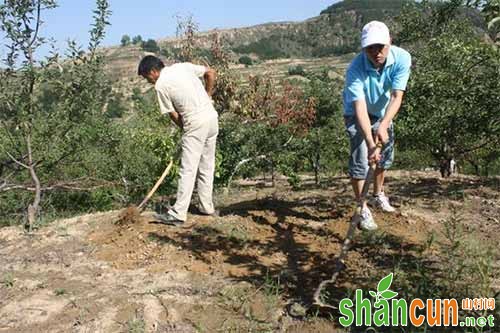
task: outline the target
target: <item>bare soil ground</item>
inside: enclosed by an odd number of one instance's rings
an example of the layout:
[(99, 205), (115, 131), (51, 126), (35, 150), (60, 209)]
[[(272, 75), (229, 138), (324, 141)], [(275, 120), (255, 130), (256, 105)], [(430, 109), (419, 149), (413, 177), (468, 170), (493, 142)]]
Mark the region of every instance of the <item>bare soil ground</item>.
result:
[[(144, 214), (142, 219), (133, 225), (116, 226), (117, 211), (83, 216), (58, 221), (29, 235), (15, 227), (0, 229), (0, 332), (341, 332), (334, 314), (326, 316), (307, 309), (315, 289), (321, 281), (330, 277), (334, 268), (334, 257), (339, 252), (353, 209), (350, 186), (346, 177), (337, 177), (317, 186), (305, 180), (300, 189), (294, 191), (282, 180), (274, 188), (260, 181), (243, 181), (228, 194), (218, 194), (217, 201), (222, 213), (220, 217), (190, 215), (186, 227), (176, 228), (152, 222), (151, 211)], [(388, 191), (399, 211), (394, 214), (374, 213), (381, 230), (369, 235), (359, 232), (337, 285), (329, 289), (329, 300), (333, 303), (357, 288), (374, 288), (373, 283), (396, 268), (410, 271), (419, 259), (416, 252), (428, 242), (431, 233), (442, 238), (443, 222), (453, 211), (458, 211), (467, 233), (472, 234), (484, 245), (493, 244), (492, 260), (497, 267), (500, 259), (498, 248), (500, 237), (500, 180), (460, 176), (445, 180), (439, 179), (437, 173), (394, 171), (388, 179)], [(498, 276), (490, 282), (493, 290), (500, 291)]]

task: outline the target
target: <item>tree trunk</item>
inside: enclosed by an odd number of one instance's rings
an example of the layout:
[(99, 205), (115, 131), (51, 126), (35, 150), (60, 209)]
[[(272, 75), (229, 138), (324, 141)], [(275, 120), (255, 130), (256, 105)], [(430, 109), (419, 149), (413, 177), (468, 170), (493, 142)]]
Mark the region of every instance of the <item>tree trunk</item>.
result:
[(225, 191), (228, 192), (233, 178), (236, 174), (239, 169), (245, 164), (255, 160), (258, 160), (263, 159), (267, 157), (266, 155), (258, 155), (260, 156), (245, 159), (239, 162), (236, 166), (229, 178), (227, 184)]
[[(41, 184), (35, 170), (35, 165), (33, 161), (31, 142), (31, 126), (27, 126), (26, 142), (28, 151), (28, 169), (35, 186), (35, 197), (33, 203), (28, 206), (28, 218), (27, 222), (28, 231), (31, 232), (37, 220), (41, 198)], [(36, 27), (33, 32), (33, 36), (31, 38), (31, 42), (28, 44), (26, 52), (26, 57), (28, 61), (30, 69), (29, 75), (30, 75), (28, 95), (29, 99), (28, 103), (30, 114), (34, 114), (33, 104), (34, 106), (34, 88), (36, 80), (36, 76), (34, 72), (35, 65), (34, 52), (34, 46), (37, 40), (41, 21), (40, 17), (41, 11), (42, 1), (38, 0), (36, 3), (37, 7)]]
[(317, 143), (315, 146), (316, 150), (315, 155), (314, 167), (315, 175), (315, 179), (316, 185), (320, 185), (320, 179), (319, 172), (320, 174), (321, 148), (321, 139), (320, 130), (319, 127), (316, 133), (317, 135)]
[(275, 187), (275, 173), (274, 162), (271, 158), (271, 173), (272, 183), (272, 187)]
[(29, 232), (32, 232), (33, 227), (36, 223), (37, 218), (39, 210), (39, 206), (41, 199), (41, 186), (40, 181), (37, 175), (35, 170), (35, 166), (33, 162), (33, 159), (31, 147), (31, 137), (32, 136), (28, 135), (26, 140), (28, 149), (29, 170), (30, 174), (35, 186), (35, 197), (33, 203), (29, 205), (28, 209), (27, 226)]
[(473, 167), (475, 171), (475, 175), (478, 176), (480, 176), (480, 168), (478, 164), (473, 161), (474, 160), (469, 159), (468, 161)]
[(316, 153), (314, 164), (315, 180), (316, 185), (320, 186), (319, 185), (320, 183), (320, 175), (319, 177), (320, 169), (320, 154), (318, 150)]

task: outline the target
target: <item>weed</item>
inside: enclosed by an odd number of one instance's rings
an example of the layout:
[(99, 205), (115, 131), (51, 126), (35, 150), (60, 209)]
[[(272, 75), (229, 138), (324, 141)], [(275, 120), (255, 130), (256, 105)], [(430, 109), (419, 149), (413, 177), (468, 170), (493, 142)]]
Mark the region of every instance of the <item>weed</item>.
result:
[(127, 332), (130, 333), (144, 333), (145, 331), (145, 323), (144, 319), (140, 318), (133, 318), (127, 321)]
[(283, 287), (280, 281), (280, 276), (274, 278), (270, 275), (268, 270), (266, 274), (263, 287), (263, 292), (266, 297), (266, 305), (268, 309), (272, 309), (277, 307), (281, 302), (281, 298), (283, 291)]
[(444, 226), (443, 241), (438, 242), (439, 249), (442, 254), (442, 260), (444, 269), (442, 282), (449, 293), (451, 297), (464, 296), (485, 297), (492, 294), (491, 286), (493, 276), (498, 275), (498, 270), (494, 267), (492, 258), (494, 258), (493, 249), (489, 244), (479, 241), (465, 231), (460, 213), (456, 207), (452, 207), (450, 217), (443, 221)]
[(241, 245), (247, 243), (249, 240), (249, 235), (247, 231), (241, 226), (237, 225), (232, 225), (229, 227), (228, 234), (228, 238), (233, 242)]
[(54, 290), (54, 294), (57, 296), (61, 296), (66, 294), (68, 292), (63, 288), (58, 288)]
[(206, 226), (199, 227), (195, 231), (196, 234), (203, 235), (204, 237), (216, 239), (223, 235), (225, 239), (231, 242), (239, 245), (243, 245), (249, 242), (250, 238), (249, 234), (245, 227), (241, 225), (237, 224), (233, 221), (224, 221), (220, 220), (211, 225), (210, 227)]
[(201, 333), (206, 332), (206, 331), (203, 326), (203, 325), (197, 323), (193, 323), (194, 329), (195, 327), (196, 332)]
[(5, 274), (2, 280), (2, 284), (7, 288), (12, 288), (14, 285), (14, 276), (10, 273), (6, 273), (8, 274)]
[(389, 236), (386, 232), (385, 232), (377, 230), (378, 231), (371, 232), (367, 232), (359, 233), (359, 237), (361, 238), (363, 244), (369, 245), (372, 247), (378, 247), (376, 248), (384, 247), (388, 247), (390, 234)]
[(155, 234), (150, 233), (147, 237), (147, 240), (150, 242), (157, 243), (161, 243), (162, 240), (161, 237)]
[(59, 237), (69, 237), (68, 228), (65, 224), (64, 226), (57, 226), (56, 230), (58, 234)]
[[(418, 298), (422, 299), (443, 298), (454, 298), (459, 300), (469, 298), (493, 297), (494, 293), (492, 289), (493, 277), (498, 275), (499, 271), (493, 264), (494, 253), (491, 246), (479, 241), (465, 231), (462, 219), (458, 208), (451, 206), (451, 215), (442, 222), (444, 229), (439, 236), (430, 232), (427, 242), (416, 253), (415, 260), (410, 263), (401, 259), (396, 262), (394, 270), (402, 296), (407, 299)], [(486, 312), (478, 312), (473, 314), (469, 313), (462, 315), (486, 316)]]
[(241, 309), (249, 299), (249, 295), (250, 296), (254, 294), (251, 289), (252, 288), (250, 284), (243, 285), (240, 284), (236, 285), (230, 285), (223, 288), (218, 294), (218, 303), (224, 308), (229, 309), (235, 311), (240, 311)]

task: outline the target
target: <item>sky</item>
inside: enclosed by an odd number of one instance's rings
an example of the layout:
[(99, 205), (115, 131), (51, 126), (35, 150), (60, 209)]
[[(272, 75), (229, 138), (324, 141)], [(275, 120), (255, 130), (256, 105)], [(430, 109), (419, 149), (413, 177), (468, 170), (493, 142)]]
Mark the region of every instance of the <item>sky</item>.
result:
[[(191, 15), (198, 24), (200, 31), (247, 26), (270, 22), (287, 21), (299, 21), (318, 15), (321, 11), (338, 0), (180, 0), (109, 0), (112, 13), (110, 20), (111, 26), (107, 27), (103, 46), (119, 45), (121, 38), (124, 34), (131, 36), (141, 35), (145, 40), (150, 38), (157, 39), (175, 35), (177, 19), (176, 15), (186, 16)], [(56, 46), (63, 52), (67, 39), (75, 39), (79, 45), (86, 47), (88, 43), (90, 26), (92, 22), (92, 11), (95, 6), (95, 0), (57, 0), (58, 8), (45, 11), (42, 15), (44, 23), (40, 34), (45, 37), (52, 37), (57, 41)], [(0, 56), (4, 56), (6, 51), (5, 42), (2, 37)], [(42, 54), (48, 50), (42, 50)]]

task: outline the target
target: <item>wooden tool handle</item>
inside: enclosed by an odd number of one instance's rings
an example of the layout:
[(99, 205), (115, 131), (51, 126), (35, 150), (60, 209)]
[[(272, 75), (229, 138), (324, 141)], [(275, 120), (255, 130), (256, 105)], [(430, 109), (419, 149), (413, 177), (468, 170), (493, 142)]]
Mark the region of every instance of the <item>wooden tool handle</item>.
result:
[(143, 200), (138, 207), (138, 208), (141, 212), (145, 207), (146, 204), (152, 196), (156, 191), (165, 178), (169, 173), (173, 165), (173, 160), (170, 160), (170, 162), (166, 168), (163, 173), (154, 186)]
[[(360, 214), (368, 193), (371, 183), (374, 182), (375, 172), (377, 166), (377, 162), (369, 163), (369, 167), (367, 175), (361, 191), (359, 203), (358, 204), (357, 213)], [(377, 149), (379, 153), (383, 147), (382, 143), (378, 142), (376, 144), (376, 151)]]
[(377, 165), (373, 164), (369, 166), (368, 172), (364, 182), (360, 197), (360, 201), (364, 201), (368, 193), (369, 189), (370, 186), (374, 179), (374, 175), (376, 167), (376, 166)]

